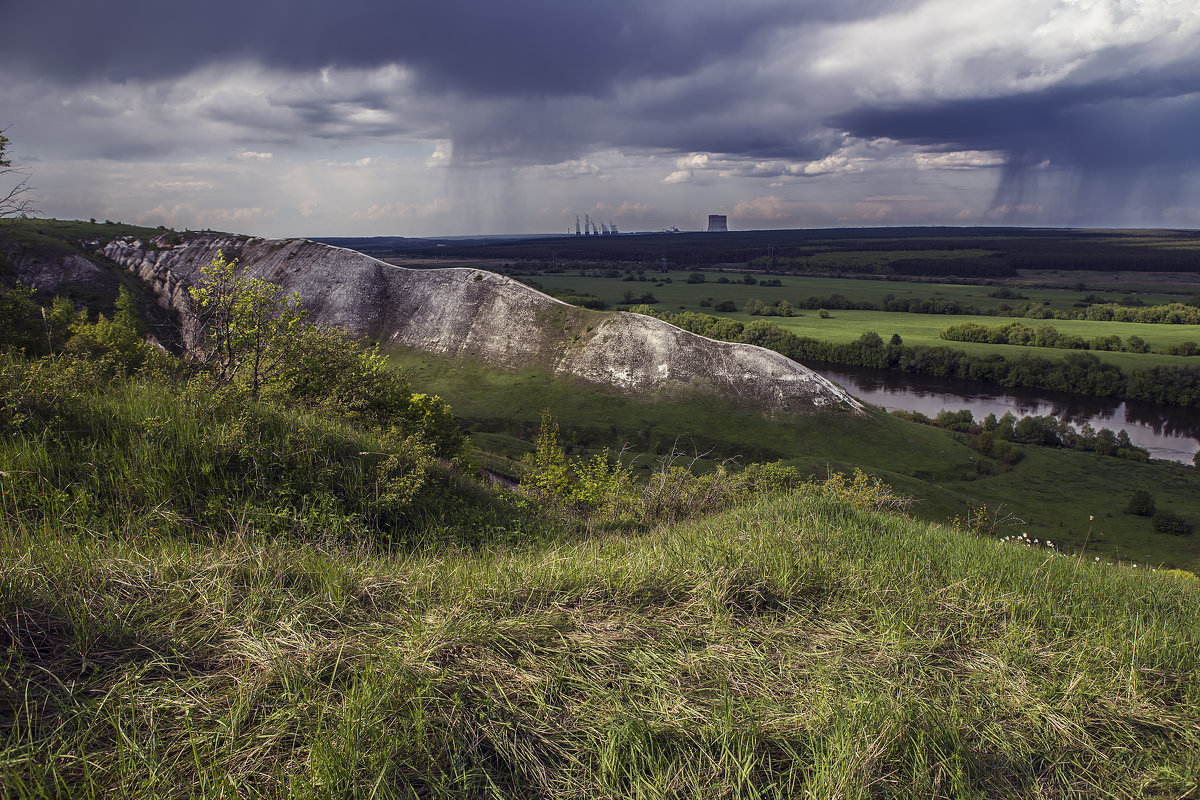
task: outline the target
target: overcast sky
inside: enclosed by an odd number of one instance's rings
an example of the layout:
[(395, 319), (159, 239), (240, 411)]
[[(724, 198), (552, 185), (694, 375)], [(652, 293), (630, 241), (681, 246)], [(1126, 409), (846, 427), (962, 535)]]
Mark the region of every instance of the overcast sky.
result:
[(724, 213), (735, 229), (914, 224), (1002, 224), (1200, 227), (1200, 5), (1193, 0), (611, 0), (596, 3), (555, 0), (212, 0), (196, 5), (156, 0), (44, 0), (6, 6), (0, 18), (0, 128), (7, 128), (13, 158), (31, 168), (38, 207), (47, 215), (283, 236), (567, 232), (584, 213), (624, 231), (703, 228), (709, 213)]

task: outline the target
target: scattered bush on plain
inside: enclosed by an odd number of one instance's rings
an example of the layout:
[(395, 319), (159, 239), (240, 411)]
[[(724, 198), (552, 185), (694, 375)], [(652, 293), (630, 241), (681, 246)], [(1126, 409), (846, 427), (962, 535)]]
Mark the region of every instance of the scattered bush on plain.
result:
[(861, 508), (904, 512), (912, 500), (896, 493), (883, 481), (856, 468), (852, 476), (834, 472), (822, 482), (815, 482), (809, 475), (794, 467), (779, 463), (754, 463), (739, 471), (726, 461), (707, 473), (698, 473), (696, 468), (703, 455), (687, 455), (674, 448), (659, 459), (646, 481), (637, 481), (632, 466), (607, 449), (588, 458), (568, 455), (560, 442), (559, 426), (547, 410), (543, 412), (533, 452), (524, 459), (525, 470), (518, 491), (541, 507), (552, 512), (611, 521), (633, 521), (647, 524), (676, 521), (707, 515), (761, 496), (802, 490), (823, 492)]

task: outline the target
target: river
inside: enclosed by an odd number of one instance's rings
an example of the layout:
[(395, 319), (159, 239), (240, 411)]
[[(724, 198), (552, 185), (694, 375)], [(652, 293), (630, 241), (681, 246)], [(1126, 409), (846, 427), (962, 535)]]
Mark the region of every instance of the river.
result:
[(999, 416), (1010, 411), (1018, 417), (1052, 415), (1078, 428), (1088, 422), (1096, 429), (1125, 430), (1134, 444), (1149, 450), (1152, 458), (1192, 464), (1194, 455), (1200, 447), (1200, 410), (1135, 401), (1122, 401), (1046, 391), (1007, 388), (994, 384), (840, 365), (812, 364), (812, 368), (866, 402), (890, 410), (916, 411), (931, 417), (943, 410), (970, 409), (978, 422), (991, 412)]

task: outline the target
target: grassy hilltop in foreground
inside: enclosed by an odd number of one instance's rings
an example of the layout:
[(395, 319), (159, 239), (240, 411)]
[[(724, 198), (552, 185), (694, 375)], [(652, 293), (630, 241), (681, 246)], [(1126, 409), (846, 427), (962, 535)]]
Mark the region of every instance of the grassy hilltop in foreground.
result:
[(410, 551), (243, 535), (93, 538), (70, 532), (24, 533), (3, 544), (5, 618), (19, 623), (2, 676), (7, 701), (0, 778), (10, 796), (136, 797), (213, 796), (512, 797), (1188, 797), (1200, 777), (1200, 590), (1193, 581), (1032, 552), (854, 508), (819, 492), (779, 498), (698, 522), (632, 535), (525, 537), (521, 545)]
[[(675, 524), (610, 524), (537, 511), (541, 504), (477, 483), (456, 466), (427, 463), (424, 481), (406, 505), (379, 499), (382, 464), (413, 464), (414, 449), (338, 406), (269, 402), (173, 385), (169, 377), (104, 378), (67, 372), (55, 383), (60, 402), (23, 394), (22, 421), (4, 445), (0, 595), (0, 784), (10, 797), (358, 796), (367, 797), (1186, 797), (1200, 788), (1200, 583), (1190, 576), (1070, 557), (871, 510), (881, 497), (869, 485), (809, 484)], [(18, 362), (4, 368), (6, 381), (35, 367)]]

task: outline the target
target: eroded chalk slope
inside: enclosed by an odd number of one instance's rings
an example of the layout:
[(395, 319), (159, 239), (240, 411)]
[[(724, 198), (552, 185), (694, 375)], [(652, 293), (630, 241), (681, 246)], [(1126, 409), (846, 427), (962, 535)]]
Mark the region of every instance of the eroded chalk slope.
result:
[(357, 252), (303, 240), (269, 240), (205, 233), (172, 245), (166, 236), (147, 242), (131, 239), (112, 241), (103, 253), (153, 284), (164, 304), (177, 308), (184, 323), (184, 343), (194, 344), (201, 332), (187, 288), (220, 251), (237, 258), (248, 274), (299, 293), (312, 321), (343, 328), (378, 341), (408, 346), (436, 353), (475, 357), (505, 369), (540, 368), (595, 384), (643, 395), (689, 391), (715, 392), (769, 411), (801, 412), (821, 408), (843, 408), (857, 413), (863, 407), (838, 387), (798, 363), (767, 349), (706, 339), (645, 315), (588, 311), (568, 305), (507, 277), (477, 269), (409, 269), (393, 266)]

